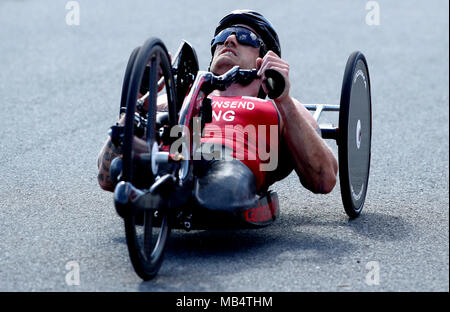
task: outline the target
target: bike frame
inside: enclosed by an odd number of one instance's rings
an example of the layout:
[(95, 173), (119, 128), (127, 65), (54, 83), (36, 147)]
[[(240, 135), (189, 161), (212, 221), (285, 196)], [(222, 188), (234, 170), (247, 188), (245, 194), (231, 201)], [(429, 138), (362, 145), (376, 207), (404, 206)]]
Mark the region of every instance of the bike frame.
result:
[[(179, 113), (179, 125), (185, 129), (185, 135), (189, 135), (193, 133), (193, 117), (199, 116), (205, 100), (211, 92), (217, 89), (224, 90), (240, 79), (253, 79), (257, 77), (257, 70), (240, 70), (239, 66), (235, 66), (223, 75), (217, 76), (210, 72), (204, 71), (199, 71), (194, 82), (193, 83), (188, 94), (185, 98)], [(198, 146), (194, 146), (194, 140), (190, 139), (189, 142), (189, 153), (190, 159), (193, 159), (194, 153), (197, 147)]]
[[(198, 71), (196, 77), (185, 98), (179, 112), (178, 126), (182, 127), (182, 136), (189, 136), (187, 149), (188, 154), (182, 152), (181, 156), (170, 153), (166, 151), (153, 151), (150, 146), (152, 166), (156, 166), (161, 163), (173, 162), (178, 163), (177, 169), (156, 181), (153, 186), (149, 189), (149, 193), (155, 193), (163, 185), (167, 183), (172, 184), (180, 177), (178, 173), (184, 161), (185, 167), (179, 186), (183, 184), (183, 180), (187, 177), (188, 166), (194, 158), (194, 154), (198, 146), (195, 145), (195, 141), (191, 136), (194, 132), (193, 118), (201, 115), (202, 106), (210, 93), (215, 90), (226, 90), (230, 85), (239, 81), (239, 79), (255, 79), (257, 76), (257, 70), (240, 70), (239, 66), (235, 66), (223, 75), (217, 76), (210, 72), (204, 71)], [(314, 110), (313, 117), (317, 122), (323, 111), (339, 111), (339, 105), (327, 104), (303, 104), (306, 109), (310, 110)], [(323, 123), (320, 127), (322, 139), (336, 139), (338, 136), (338, 128)], [(145, 210), (145, 205), (137, 203), (140, 198), (147, 193), (136, 189), (131, 185), (129, 185), (130, 189), (128, 199), (123, 198), (123, 201), (132, 201)], [(147, 93), (136, 101), (141, 104), (148, 98), (149, 94)], [(157, 83), (159, 88), (163, 82), (162, 77)]]

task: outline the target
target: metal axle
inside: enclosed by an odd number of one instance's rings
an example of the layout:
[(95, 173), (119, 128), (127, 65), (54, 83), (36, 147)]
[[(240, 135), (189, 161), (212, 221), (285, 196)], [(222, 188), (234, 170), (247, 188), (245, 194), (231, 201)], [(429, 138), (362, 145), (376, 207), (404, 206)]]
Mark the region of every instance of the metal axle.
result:
[[(340, 109), (340, 105), (334, 104), (303, 104), (303, 105), (306, 109), (310, 111), (314, 111), (313, 116), (313, 118), (317, 121), (318, 121), (323, 111), (338, 111), (338, 113)], [(332, 139), (337, 140), (338, 134), (338, 128), (333, 126), (332, 124), (319, 124), (319, 127), (321, 131), (321, 134), (322, 138), (327, 139)]]

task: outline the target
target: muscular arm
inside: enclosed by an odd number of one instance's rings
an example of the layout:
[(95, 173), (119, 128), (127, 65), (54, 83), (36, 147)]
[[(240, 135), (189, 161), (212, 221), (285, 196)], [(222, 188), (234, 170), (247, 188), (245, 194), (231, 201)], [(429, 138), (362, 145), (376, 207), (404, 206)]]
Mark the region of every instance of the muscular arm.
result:
[(310, 113), (294, 98), (288, 96), (284, 98), (275, 100), (277, 106), (283, 121), (282, 128), (282, 134), (290, 151), (294, 164), (294, 168), (298, 175), (302, 184), (314, 193), (329, 193), (334, 188), (336, 181), (337, 168), (338, 168), (336, 159), (331, 150), (318, 133), (319, 126)]
[[(316, 122), (309, 112), (296, 100), (289, 95), (290, 84), (289, 79), (289, 64), (270, 50), (262, 59), (258, 57), (257, 62), (260, 76), (268, 69), (273, 69), (282, 74), (286, 82), (284, 92), (274, 101), (280, 113), (282, 121), (281, 132), (288, 148), (294, 164), (294, 168), (298, 175), (302, 184), (314, 193), (329, 193), (334, 187), (336, 183), (336, 177), (338, 168), (336, 159), (330, 149), (318, 133), (318, 126)], [(267, 94), (267, 90), (263, 83), (263, 87)]]
[(120, 156), (120, 152), (114, 147), (109, 136), (103, 147), (98, 157), (97, 165), (99, 170), (98, 176), (97, 177), (100, 187), (104, 190), (110, 191), (114, 191), (113, 184), (111, 181), (109, 171), (110, 166), (113, 159)]

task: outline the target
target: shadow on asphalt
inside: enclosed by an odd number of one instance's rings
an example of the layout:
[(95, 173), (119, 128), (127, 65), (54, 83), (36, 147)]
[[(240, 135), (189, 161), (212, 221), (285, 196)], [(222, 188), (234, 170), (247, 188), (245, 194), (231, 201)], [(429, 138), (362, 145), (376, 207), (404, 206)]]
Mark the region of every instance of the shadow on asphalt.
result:
[(363, 212), (359, 217), (353, 220), (349, 220), (348, 223), (350, 229), (363, 236), (380, 241), (398, 241), (403, 240), (411, 236), (413, 231), (413, 226), (409, 223), (405, 221), (402, 217), (389, 215), (378, 213)]
[[(142, 282), (139, 286), (139, 291), (176, 291), (180, 288), (170, 286), (172, 279), (184, 280), (192, 275), (195, 280), (201, 272), (207, 272), (208, 276), (235, 274), (253, 267), (270, 267), (283, 265), (286, 261), (299, 264), (304, 263), (312, 265), (326, 265), (332, 258), (334, 262), (356, 251), (358, 244), (348, 240), (348, 234), (345, 239), (338, 236), (323, 235), (311, 231), (310, 226), (327, 228), (327, 233), (332, 232), (335, 227), (337, 232), (346, 228), (365, 238), (381, 241), (389, 241), (402, 240), (410, 236), (412, 231), (412, 226), (400, 217), (386, 215), (378, 213), (363, 212), (357, 219), (349, 220), (323, 221), (307, 217), (294, 220), (290, 219), (281, 220), (263, 229), (245, 230), (211, 230), (186, 232), (182, 230), (173, 230), (167, 246), (165, 257), (161, 271), (152, 281)], [(125, 237), (116, 237), (114, 241), (125, 244)]]
[[(194, 231), (190, 232), (176, 231), (171, 235), (166, 251), (164, 263), (159, 274), (152, 281), (142, 282), (139, 286), (139, 291), (180, 291), (180, 287), (190, 285), (199, 291), (208, 291), (195, 283), (204, 275), (208, 281), (219, 279), (218, 283), (220, 284), (220, 276), (237, 275), (242, 271), (246, 275), (248, 270), (265, 268), (269, 271), (277, 270), (287, 263), (297, 265), (304, 263), (311, 265), (325, 264), (329, 262), (330, 258), (337, 259), (354, 251), (357, 246), (347, 241), (333, 237), (326, 237), (312, 233), (304, 233), (296, 231), (292, 228), (286, 228), (281, 223), (277, 226), (273, 225), (264, 229), (248, 230), (224, 230)], [(178, 286), (173, 286), (174, 280), (177, 281)]]
[(367, 238), (379, 241), (399, 241), (410, 237), (414, 229), (412, 225), (399, 216), (394, 216), (380, 213), (368, 212), (362, 212), (358, 218), (354, 219), (347, 219), (346, 221), (338, 220), (332, 221), (324, 220), (326, 221), (314, 219), (310, 217), (302, 217), (296, 225), (300, 228), (303, 226), (334, 227), (340, 227), (338, 228), (346, 227), (358, 234)]

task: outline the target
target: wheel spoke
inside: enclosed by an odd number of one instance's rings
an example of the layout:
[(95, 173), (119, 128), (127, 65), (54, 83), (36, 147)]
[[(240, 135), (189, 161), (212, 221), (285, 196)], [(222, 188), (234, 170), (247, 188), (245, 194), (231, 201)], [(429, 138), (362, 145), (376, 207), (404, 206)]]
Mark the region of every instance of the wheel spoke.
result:
[[(155, 121), (156, 115), (155, 117), (156, 108), (158, 84), (158, 78), (160, 58), (160, 54), (158, 50), (151, 56), (150, 73), (150, 83), (149, 90), (151, 90), (149, 95), (148, 112), (148, 116), (147, 133), (155, 134)], [(148, 135), (147, 141), (150, 147), (151, 147), (154, 139), (154, 135)]]
[(150, 260), (152, 251), (153, 249), (152, 236), (153, 232), (152, 219), (153, 219), (152, 212), (146, 212), (144, 218), (144, 257), (148, 260)]
[[(130, 129), (126, 138), (130, 161), (124, 163), (124, 170), (129, 174), (124, 178), (126, 182), (133, 183), (138, 189), (145, 188), (147, 191), (149, 186), (137, 186), (141, 184), (150, 186), (155, 182), (152, 174), (148, 175), (142, 168), (148, 166), (148, 159), (143, 165), (131, 157), (131, 150), (134, 139), (132, 130), (134, 125), (134, 112), (137, 101), (142, 105), (146, 100), (145, 96), (138, 99), (142, 83), (148, 84), (148, 109), (146, 131), (147, 144), (153, 147), (153, 142), (159, 141), (156, 131), (156, 116), (158, 89), (158, 83), (162, 71), (165, 82), (174, 81), (166, 48), (159, 39), (149, 39), (140, 49), (135, 59), (132, 72), (129, 80), (126, 108), (127, 119), (132, 120), (124, 125)], [(147, 280), (153, 278), (157, 273), (161, 265), (165, 248), (170, 231), (168, 220), (168, 206), (158, 208), (159, 217), (153, 216), (154, 210), (144, 212), (132, 211), (124, 218), (127, 243), (131, 262), (135, 271), (142, 279)], [(165, 91), (168, 95), (169, 112), (176, 114), (175, 91), (173, 84), (164, 83)], [(147, 77), (142, 77), (147, 66), (151, 66)], [(142, 183), (140, 179), (147, 179), (148, 181)], [(133, 177), (133, 167), (135, 172)]]

